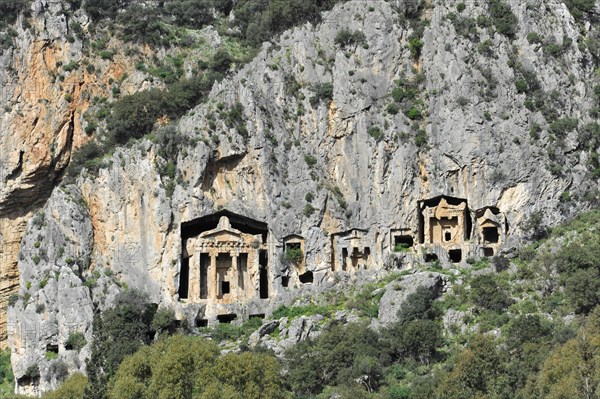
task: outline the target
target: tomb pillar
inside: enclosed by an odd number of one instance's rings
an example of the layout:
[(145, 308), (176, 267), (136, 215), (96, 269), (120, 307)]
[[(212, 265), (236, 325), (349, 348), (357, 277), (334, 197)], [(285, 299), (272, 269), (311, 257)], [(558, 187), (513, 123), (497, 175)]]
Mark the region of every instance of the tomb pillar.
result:
[(233, 286), (235, 283), (235, 287), (231, 293), (235, 299), (240, 298), (241, 288), (239, 282), (239, 272), (238, 257), (236, 252), (232, 251), (230, 254), (231, 258), (231, 269), (230, 267), (231, 273), (230, 286)]
[(189, 266), (189, 292), (188, 297), (191, 302), (197, 302), (200, 298), (200, 253), (196, 252), (190, 259)]
[(217, 251), (210, 251), (210, 265), (208, 275), (208, 298), (213, 299), (217, 299), (218, 290), (217, 281)]

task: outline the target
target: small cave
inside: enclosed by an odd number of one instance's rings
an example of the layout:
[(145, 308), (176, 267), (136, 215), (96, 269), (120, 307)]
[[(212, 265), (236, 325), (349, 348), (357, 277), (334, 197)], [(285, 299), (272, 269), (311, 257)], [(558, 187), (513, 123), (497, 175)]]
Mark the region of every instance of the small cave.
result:
[(436, 254), (432, 253), (426, 253), (424, 257), (424, 261), (427, 262), (434, 262), (439, 260), (438, 256)]
[(299, 279), (302, 284), (306, 284), (313, 283), (314, 280), (313, 273), (314, 272), (308, 271), (299, 276)]
[(217, 320), (222, 324), (228, 324), (235, 320), (237, 317), (237, 315), (235, 314), (222, 314), (224, 315), (219, 315), (217, 316)]
[(287, 288), (289, 285), (290, 277), (288, 276), (282, 276), (281, 279), (281, 283), (282, 287)]
[(25, 387), (30, 386), (34, 383), (34, 379), (27, 375), (17, 379), (17, 384), (21, 387)]
[(249, 315), (249, 319), (261, 319), (261, 320), (265, 318), (265, 314), (263, 313), (259, 314), (253, 314)]
[(198, 328), (203, 328), (208, 327), (208, 321), (209, 320), (205, 319), (196, 318), (195, 321), (195, 326)]
[(485, 257), (493, 257), (494, 255), (494, 249), (489, 247), (485, 247), (483, 248), (482, 249), (484, 258)]
[(414, 240), (412, 236), (410, 235), (398, 235), (394, 236), (394, 250), (395, 252), (399, 252), (412, 248), (414, 244)]
[(448, 251), (448, 255), (451, 262), (456, 263), (460, 263), (462, 260), (462, 250), (460, 249), (453, 249)]
[(57, 354), (59, 353), (59, 346), (55, 344), (48, 344), (46, 347), (46, 352), (51, 352)]
[(499, 239), (498, 227), (486, 227), (484, 228), (483, 229), (483, 237), (485, 242), (488, 243), (498, 243)]

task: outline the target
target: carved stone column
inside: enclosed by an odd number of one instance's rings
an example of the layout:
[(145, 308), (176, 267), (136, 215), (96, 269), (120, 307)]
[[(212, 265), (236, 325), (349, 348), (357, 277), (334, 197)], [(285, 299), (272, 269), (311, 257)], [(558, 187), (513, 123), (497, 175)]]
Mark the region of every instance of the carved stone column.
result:
[[(239, 286), (239, 273), (238, 256), (236, 251), (230, 252), (231, 260), (231, 265), (230, 272), (231, 270), (230, 292), (230, 296), (236, 299), (240, 298), (242, 291), (242, 287)], [(235, 284), (235, 288), (231, 289), (234, 284)]]
[(217, 299), (218, 294), (217, 273), (217, 257), (218, 255), (216, 251), (210, 251), (210, 266), (208, 272), (208, 298), (213, 300)]

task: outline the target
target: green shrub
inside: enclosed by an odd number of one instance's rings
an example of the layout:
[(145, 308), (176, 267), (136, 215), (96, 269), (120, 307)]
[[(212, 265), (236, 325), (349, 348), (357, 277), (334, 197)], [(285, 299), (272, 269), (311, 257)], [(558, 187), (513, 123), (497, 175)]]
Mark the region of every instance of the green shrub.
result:
[(494, 276), (490, 275), (482, 275), (474, 278), (471, 283), (471, 288), (470, 297), (473, 303), (474, 303), (481, 308), (496, 311), (502, 311), (510, 305), (511, 301), (505, 291), (497, 282)]
[(45, 358), (48, 360), (53, 360), (58, 358), (58, 354), (56, 352), (48, 351), (45, 354)]
[(381, 129), (377, 126), (371, 126), (367, 131), (370, 136), (377, 141), (381, 138), (383, 133), (382, 133)]
[(17, 294), (11, 294), (8, 299), (8, 304), (9, 306), (13, 306), (17, 303), (19, 299), (19, 295)]
[(308, 204), (306, 204), (303, 210), (303, 213), (305, 217), (309, 217), (310, 216), (314, 213), (315, 209), (309, 202)]
[(302, 248), (287, 248), (284, 254), (284, 261), (293, 263), (297, 263), (301, 262), (304, 258), (304, 255), (301, 249)]
[(531, 33), (527, 34), (527, 39), (530, 44), (537, 43), (542, 43), (543, 39), (544, 38), (537, 33), (535, 32), (529, 32)]
[(78, 351), (82, 349), (87, 343), (87, 342), (83, 333), (79, 332), (71, 332), (68, 337), (65, 343), (65, 347), (70, 350), (74, 350)]
[(159, 334), (163, 333), (172, 334), (175, 330), (176, 324), (176, 319), (175, 314), (173, 310), (168, 308), (160, 308), (155, 314), (152, 320), (151, 326)]
[(421, 110), (414, 106), (411, 106), (405, 113), (405, 114), (409, 119), (414, 120), (421, 119)]
[(315, 95), (310, 98), (309, 100), (312, 106), (315, 106), (322, 101), (326, 102), (330, 102), (333, 98), (333, 83), (324, 83), (322, 84), (317, 84), (312, 87), (313, 91), (314, 91)]
[(353, 32), (347, 29), (341, 29), (336, 35), (334, 42), (341, 47), (346, 47), (352, 45), (362, 45), (366, 43), (366, 38), (365, 34), (361, 31), (355, 31)]
[(554, 134), (558, 137), (562, 138), (566, 136), (570, 132), (571, 132), (577, 128), (579, 123), (578, 119), (574, 118), (566, 117), (557, 120), (551, 123), (549, 127), (549, 131)]
[(398, 319), (398, 324), (405, 324), (411, 321), (419, 319), (432, 319), (435, 317), (435, 313), (432, 307), (433, 300), (435, 296), (433, 291), (424, 287), (419, 287), (415, 292), (409, 295), (397, 315)]
[(421, 39), (417, 37), (414, 37), (409, 40), (408, 44), (408, 48), (411, 54), (411, 55), (414, 59), (418, 59), (420, 57), (422, 48), (424, 44), (424, 43)]
[(398, 114), (399, 110), (399, 108), (396, 104), (392, 103), (388, 105), (386, 109), (388, 113), (394, 115)]
[(465, 10), (466, 8), (466, 7), (465, 3), (461, 2), (456, 5), (456, 8), (459, 13)]
[(26, 376), (32, 379), (38, 379), (40, 376), (40, 372), (39, 367), (37, 364), (33, 364), (29, 366), (28, 366), (24, 374)]
[(518, 31), (518, 20), (508, 5), (501, 0), (489, 0), (488, 3), (489, 10), (492, 23), (498, 32), (512, 39)]
[(596, 1), (594, 0), (568, 0), (564, 1), (567, 6), (569, 10), (576, 20), (580, 20), (587, 15), (592, 11), (595, 5)]
[(317, 164), (317, 159), (315, 156), (306, 154), (305, 156), (304, 154), (304, 159), (307, 165), (312, 168), (314, 166)]
[(524, 79), (520, 79), (515, 82), (515, 86), (517, 90), (518, 93), (524, 93), (528, 91), (528, 87), (527, 83)]
[(424, 130), (419, 130), (416, 135), (415, 134), (414, 141), (416, 146), (421, 148), (427, 146), (428, 140), (426, 133)]

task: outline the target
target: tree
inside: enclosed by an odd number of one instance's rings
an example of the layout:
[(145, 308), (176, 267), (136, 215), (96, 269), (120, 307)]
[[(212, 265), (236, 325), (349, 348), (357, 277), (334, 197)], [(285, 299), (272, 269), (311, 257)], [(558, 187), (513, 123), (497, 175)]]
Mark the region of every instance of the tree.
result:
[(413, 320), (422, 319), (434, 319), (434, 312), (432, 308), (432, 304), (435, 297), (434, 293), (431, 289), (424, 287), (419, 287), (416, 291), (408, 296), (402, 307), (398, 311), (398, 323), (403, 324)]
[(600, 276), (597, 268), (593, 268), (585, 270), (579, 270), (566, 280), (566, 296), (568, 299), (574, 306), (577, 313), (589, 313), (600, 301)]
[(382, 367), (389, 363), (389, 359), (381, 344), (377, 333), (368, 328), (365, 323), (352, 323), (346, 325), (334, 324), (327, 327), (319, 337), (312, 341), (305, 341), (291, 348), (286, 354), (286, 358), (289, 371), (288, 380), (294, 392), (301, 395), (310, 395), (319, 394), (325, 386), (334, 386), (355, 385), (358, 378), (362, 379), (372, 389), (377, 388), (382, 380)]
[(88, 382), (87, 377), (80, 373), (76, 373), (71, 376), (57, 389), (42, 396), (42, 399), (79, 399), (83, 397), (83, 394)]
[(218, 399), (226, 397), (238, 399), (282, 399), (287, 397), (283, 384), (283, 380), (281, 376), (281, 366), (276, 358), (265, 353), (258, 353), (244, 352), (240, 354), (230, 353), (217, 359), (213, 366), (202, 370), (198, 379), (199, 399)]
[(496, 348), (496, 344), (492, 338), (482, 335), (478, 335), (473, 340), (466, 350), (457, 357), (453, 370), (449, 373), (438, 387), (437, 390), (438, 397), (442, 397), (446, 399), (471, 399), (487, 397), (494, 398), (503, 390), (503, 379), (505, 359), (501, 352)]
[(502, 287), (500, 287), (493, 275), (482, 275), (474, 278), (471, 284), (471, 293), (470, 291), (471, 300), (478, 306), (484, 309), (495, 311), (500, 311), (506, 308), (510, 304), (510, 300)]
[(191, 399), (198, 377), (203, 370), (212, 366), (218, 354), (218, 349), (214, 343), (203, 339), (176, 335), (143, 348), (134, 354), (125, 358), (116, 373), (109, 397), (113, 399), (146, 398)]
[(568, 341), (553, 351), (544, 363), (533, 389), (534, 397), (545, 398), (600, 398), (600, 308), (598, 308), (590, 315), (585, 326), (580, 331), (577, 337)]
[(114, 374), (125, 357), (136, 352), (141, 345), (150, 343), (155, 333), (150, 326), (157, 308), (153, 305), (148, 303), (146, 296), (135, 290), (120, 292), (115, 301), (115, 306), (101, 314), (96, 312), (93, 322), (93, 340), (90, 357), (87, 362), (87, 370), (90, 383), (86, 389), (85, 394), (85, 399), (99, 399), (106, 398), (108, 380)]
[(405, 323), (397, 323), (382, 332), (385, 341), (387, 345), (387, 350), (390, 354), (393, 360), (404, 360), (413, 359), (427, 364), (437, 353), (436, 348), (442, 344), (442, 335), (440, 326), (432, 320), (420, 319), (416, 319)]

